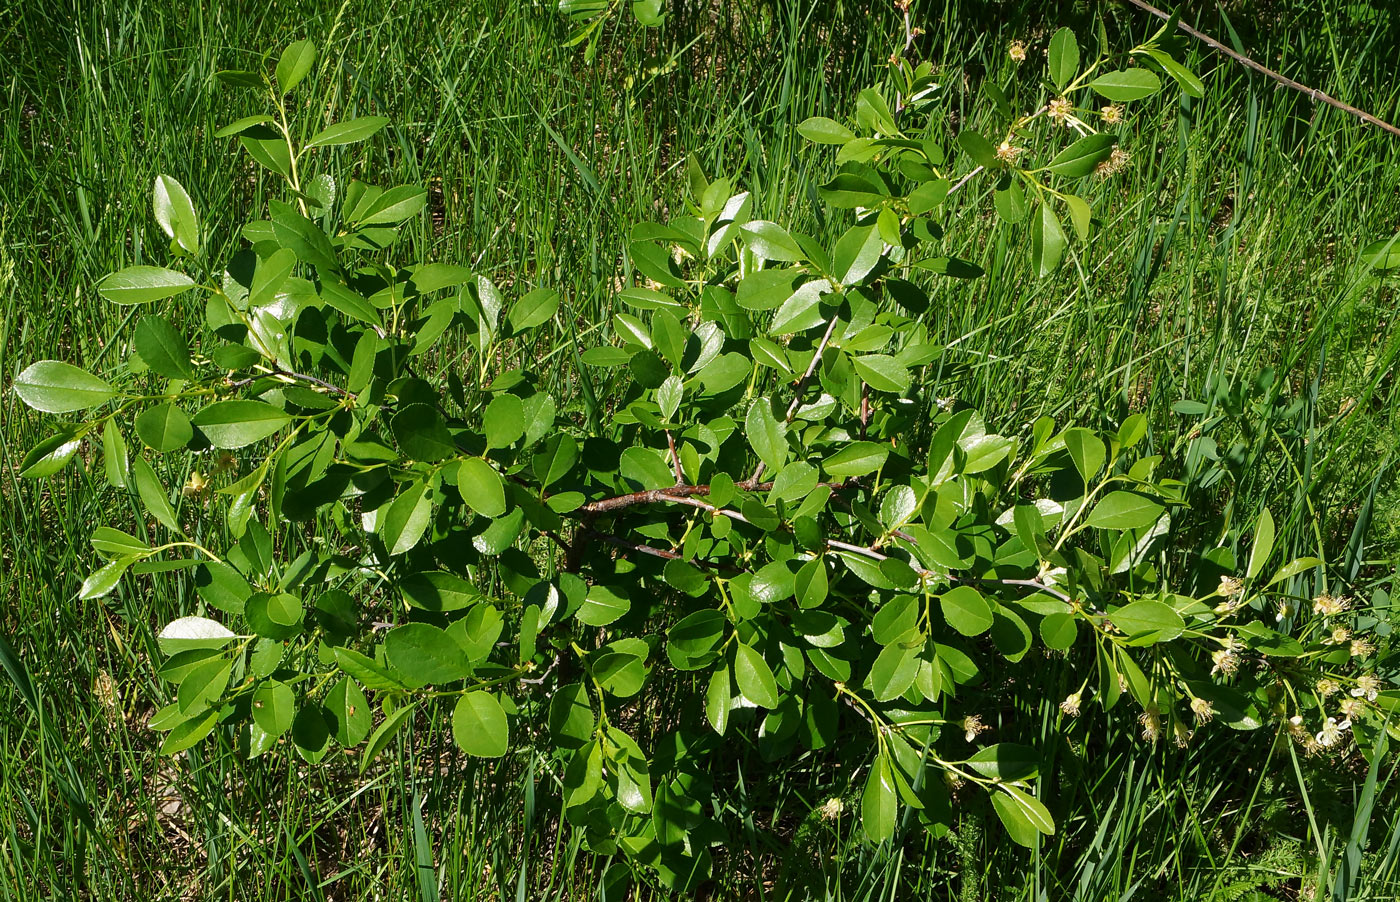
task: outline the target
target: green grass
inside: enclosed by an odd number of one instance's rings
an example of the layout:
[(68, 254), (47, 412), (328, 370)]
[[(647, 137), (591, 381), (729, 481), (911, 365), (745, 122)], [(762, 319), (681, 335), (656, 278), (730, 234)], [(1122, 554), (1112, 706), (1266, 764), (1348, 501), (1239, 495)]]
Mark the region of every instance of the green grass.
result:
[[(568, 28), (543, 2), (289, 4), (266, 9), (98, 0), (56, 11), (40, 3), (0, 4), (0, 47), (7, 62), (0, 130), (0, 384), (37, 358), (55, 357), (98, 369), (123, 357), (130, 323), (92, 290), (98, 277), (147, 256), (150, 180), (170, 172), (191, 191), (223, 260), (239, 225), (264, 206), (269, 185), (215, 128), (252, 110), (211, 76), (304, 36), (324, 43), (318, 101), (302, 117), (384, 114), (395, 122), (352, 171), (350, 154), (330, 157), (336, 177), (428, 184), (432, 213), (410, 236), (404, 256), (471, 264), (504, 286), (545, 284), (562, 290), (572, 327), (534, 347), (561, 398), (587, 391), (566, 347), (579, 335), (605, 335), (629, 225), (680, 208), (687, 157), (752, 189), (764, 216), (818, 230), (806, 191), (832, 164), (794, 131), (807, 116), (846, 114), (858, 89), (878, 77), (898, 23), (884, 4), (786, 1), (745, 13), (690, 1), (662, 34), (609, 33), (594, 64), (561, 45)], [(1101, 186), (1098, 238), (1055, 278), (1038, 282), (1024, 270), (1025, 229), (994, 224), (986, 197), (964, 196), (951, 250), (986, 267), (989, 279), (942, 286), (927, 325), (948, 348), (938, 390), (978, 405), (1006, 431), (1046, 414), (1097, 424), (1134, 409), (1148, 413), (1159, 448), (1232, 490), (1198, 497), (1199, 530), (1230, 542), (1268, 504), (1288, 553), (1326, 553), (1360, 597), (1388, 606), (1400, 553), (1395, 290), (1357, 267), (1358, 248), (1400, 230), (1400, 141), (1209, 56), (1206, 99), (1150, 103), (1134, 124), (1132, 166)], [(0, 899), (548, 899), (629, 898), (618, 862), (591, 858), (552, 812), (548, 760), (527, 751), (502, 764), (465, 764), (439, 727), (420, 727), (362, 779), (352, 758), (310, 769), (278, 756), (247, 763), (214, 743), (162, 760), (144, 721), (168, 692), (154, 675), (154, 629), (194, 607), (193, 593), (175, 578), (129, 580), (102, 601), (75, 601), (95, 523), (142, 529), (140, 507), (87, 466), (41, 484), (18, 479), (14, 467), (47, 426), (6, 392), (0, 411), (0, 633), (16, 651), (0, 684)], [(1363, 875), (1352, 898), (1392, 898), (1400, 884), (1400, 811), (1392, 769), (1374, 775), (1381, 802), (1366, 804), (1366, 771), (1293, 757), (1285, 740), (1206, 729), (1187, 751), (1146, 748), (1126, 713), (1063, 722), (1041, 687), (1018, 686), (1024, 733), (1054, 750), (1047, 785), (1073, 785), (1060, 833), (1033, 855), (1013, 846), (970, 796), (950, 837), (934, 841), (913, 828), (895, 848), (877, 852), (859, 839), (847, 766), (770, 771), (752, 747), (735, 751), (745, 780), (724, 795), (728, 820), (745, 825), (716, 856), (712, 899), (1078, 898), (1296, 898), (1357, 854)], [(1241, 46), (1266, 64), (1392, 121), (1400, 120), (1400, 21), (1380, 3), (1350, 7), (1322, 3), (1227, 4)], [(919, 46), (967, 112), (982, 78), (1010, 76), (1005, 42), (1063, 25), (1059, 4), (975, 3), (916, 3), (927, 36)], [(1204, 400), (1220, 463), (1205, 443), (1173, 444), (1194, 422), (1171, 405)], [(1109, 34), (1143, 38), (1157, 24), (1128, 7), (1108, 10)], [(1066, 665), (1048, 660), (1044, 677), (1059, 698), (1073, 690)], [(827, 821), (813, 810), (834, 796), (848, 803), (843, 816)], [(1198, 25), (1229, 41), (1232, 28), (1215, 12)]]

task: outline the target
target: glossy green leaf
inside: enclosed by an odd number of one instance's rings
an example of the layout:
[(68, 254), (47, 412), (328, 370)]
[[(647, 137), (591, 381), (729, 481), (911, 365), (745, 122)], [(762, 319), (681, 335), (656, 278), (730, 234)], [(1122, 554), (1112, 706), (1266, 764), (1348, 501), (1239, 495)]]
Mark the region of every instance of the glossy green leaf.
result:
[(432, 497), (420, 483), (411, 483), (380, 513), (381, 520), (377, 525), (379, 537), (391, 556), (403, 554), (415, 547), (421, 539), (431, 518), (432, 510)]
[(290, 729), (296, 714), (296, 698), (292, 688), (279, 681), (270, 680), (263, 683), (254, 691), (252, 701), (252, 716), (255, 723), (264, 731), (273, 737), (279, 737)]
[(745, 242), (753, 252), (764, 259), (783, 262), (799, 262), (805, 260), (805, 256), (800, 247), (787, 231), (773, 221), (755, 220), (740, 226), (740, 232)]
[(1184, 619), (1169, 605), (1153, 600), (1137, 600), (1111, 612), (1108, 618), (1135, 644), (1150, 644), (1174, 639), (1185, 630)]
[(197, 215), (189, 195), (177, 180), (168, 175), (160, 175), (155, 178), (153, 193), (153, 205), (155, 218), (164, 233), (185, 251), (191, 254), (198, 254), (200, 246), (200, 235)]
[(1097, 165), (1109, 157), (1117, 140), (1113, 135), (1101, 133), (1088, 135), (1079, 139), (1056, 155), (1047, 165), (1047, 169), (1054, 174), (1070, 178), (1082, 178), (1093, 173)]
[(880, 391), (901, 394), (907, 392), (912, 382), (912, 377), (907, 368), (892, 356), (878, 354), (868, 354), (860, 356), (852, 356), (851, 362), (857, 373), (870, 387)]
[(1062, 90), (1073, 80), (1078, 72), (1080, 60), (1079, 47), (1073, 31), (1065, 26), (1055, 32), (1050, 42), (1047, 55), (1050, 77), (1056, 87)]
[(888, 759), (883, 755), (879, 755), (871, 768), (862, 794), (861, 821), (863, 831), (872, 842), (881, 843), (893, 837), (898, 809), (898, 798), (893, 774)]
[(160, 453), (173, 451), (185, 446), (193, 437), (193, 428), (187, 415), (175, 404), (167, 402), (145, 410), (136, 418), (135, 425), (138, 436), (147, 446)]
[(484, 691), (473, 691), (465, 694), (457, 701), (452, 718), (452, 729), (454, 740), (463, 751), (475, 757), (496, 758), (505, 755), (509, 748), (509, 729), (505, 711), (494, 695)]
[(469, 607), (484, 598), (482, 592), (468, 580), (447, 571), (423, 571), (409, 574), (399, 581), (399, 588), (409, 604), (422, 610), (438, 612), (456, 611)]
[(324, 704), (325, 711), (329, 718), (332, 735), (342, 747), (349, 748), (357, 746), (369, 734), (372, 722), (370, 704), (358, 684), (348, 677), (344, 677), (327, 693)]
[(1109, 101), (1124, 102), (1142, 99), (1156, 94), (1161, 89), (1161, 82), (1156, 74), (1145, 68), (1134, 68), (1106, 72), (1089, 83), (1089, 87)]
[(1255, 524), (1253, 542), (1251, 548), (1246, 574), (1247, 578), (1254, 578), (1262, 571), (1272, 552), (1275, 535), (1275, 524), (1269, 509), (1263, 508)]
[(983, 596), (973, 586), (955, 586), (940, 597), (940, 604), (946, 620), (954, 629), (966, 636), (975, 636), (980, 635), (990, 629), (993, 623), (992, 609)]
[(851, 130), (830, 118), (815, 116), (805, 120), (797, 126), (798, 133), (813, 143), (829, 145), (842, 145), (858, 137)]
[(459, 644), (444, 630), (427, 623), (408, 623), (389, 630), (383, 640), (385, 656), (391, 667), (412, 687), (453, 683), (470, 675), (471, 668), (466, 655)]
[(889, 445), (865, 441), (855, 441), (847, 444), (823, 461), (823, 467), (829, 476), (838, 478), (863, 476), (880, 468), (889, 454)]
[(283, 410), (263, 401), (240, 399), (232, 399), (211, 403), (196, 413), (192, 421), (215, 447), (227, 449), (240, 448), (275, 434), (291, 421), (290, 415)]
[(763, 708), (773, 709), (778, 707), (779, 700), (776, 682), (772, 671), (761, 653), (748, 645), (740, 643), (735, 646), (734, 675), (740, 693), (751, 702)]
[(283, 94), (291, 92), (309, 73), (315, 61), (316, 51), (315, 45), (306, 39), (290, 44), (283, 52), (276, 67), (275, 74), (278, 87)]
[(1090, 513), (1085, 522), (1090, 526), (1107, 529), (1137, 529), (1152, 525), (1159, 517), (1163, 509), (1162, 505), (1147, 496), (1127, 491), (1114, 491), (1102, 498)]
[(368, 116), (333, 124), (314, 135), (306, 144), (306, 148), (351, 144), (368, 139), (388, 125), (390, 120), (384, 117)]
[(463, 460), (457, 469), (456, 475), (458, 491), (465, 502), (472, 510), (484, 517), (497, 517), (505, 513), (507, 507), (503, 483), (499, 474), (486, 460), (476, 457), (468, 457)]
[(158, 521), (172, 531), (178, 533), (182, 532), (165, 488), (148, 462), (143, 457), (135, 457), (132, 466), (132, 474), (140, 500), (149, 513)]
[(157, 315), (144, 316), (138, 323), (133, 338), (136, 351), (151, 370), (170, 379), (191, 379), (194, 375), (188, 346), (184, 339), (164, 317)]
[(777, 420), (767, 398), (757, 398), (750, 404), (745, 421), (745, 434), (758, 457), (773, 471), (781, 470), (789, 454), (786, 438), (786, 426)]
[(174, 296), (196, 287), (196, 283), (184, 274), (160, 267), (145, 265), (137, 265), (120, 270), (103, 278), (96, 286), (99, 294), (106, 299), (120, 305), (132, 305), (146, 303)]
[(77, 367), (56, 360), (42, 360), (29, 366), (14, 380), (14, 390), (29, 407), (48, 413), (67, 413), (87, 409), (104, 403), (117, 396), (117, 391), (108, 382)]

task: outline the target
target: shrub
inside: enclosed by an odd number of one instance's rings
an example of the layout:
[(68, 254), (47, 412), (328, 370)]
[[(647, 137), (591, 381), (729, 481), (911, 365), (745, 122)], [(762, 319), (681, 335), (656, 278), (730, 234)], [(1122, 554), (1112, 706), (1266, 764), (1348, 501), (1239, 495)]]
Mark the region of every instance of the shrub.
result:
[[(1014, 735), (999, 702), (1008, 683), (1044, 692), (1034, 675), (1048, 656), (1065, 655), (1083, 678), (1068, 699), (1042, 699), (1073, 718), (1084, 704), (1133, 708), (1144, 739), (1185, 742), (1211, 719), (1245, 731), (1273, 721), (1313, 752), (1354, 740), (1371, 754), (1395, 694), (1380, 692), (1373, 646), (1327, 586), (1321, 559), (1273, 560), (1274, 520), (1261, 511), (1247, 560), (1179, 545), (1186, 489), (1137, 414), (1105, 432), (1043, 418), (1010, 436), (936, 389), (940, 356), (924, 323), (938, 313), (927, 280), (977, 278), (977, 266), (938, 252), (945, 229), (979, 226), (945, 215), (949, 198), (975, 178), (991, 180), (995, 213), (1008, 224), (1030, 223), (1034, 272), (1054, 273), (1074, 236), (1087, 239), (1092, 215), (1077, 186), (1123, 163), (1113, 132), (1124, 103), (1157, 93), (1164, 75), (1192, 93), (1200, 84), (1168, 54), (1163, 33), (1129, 52), (1133, 67), (1084, 66), (1072, 32), (1056, 32), (1046, 54), (1053, 95), (1018, 116), (1014, 86), (985, 92), (1006, 136), (998, 143), (964, 127), (953, 142), (973, 167), (957, 180), (932, 69), (894, 56), (887, 84), (860, 92), (853, 127), (822, 117), (801, 124), (809, 141), (836, 147), (837, 175), (816, 190), (828, 222), (849, 225), (829, 244), (758, 217), (751, 195), (692, 166), (684, 214), (634, 227), (626, 253), (644, 282), (619, 290), (611, 344), (572, 348), (568, 310), (550, 287), (506, 292), (461, 265), (390, 263), (402, 225), (424, 211), (427, 193), (413, 186), (338, 185), (318, 149), (369, 140), (388, 123), (374, 116), (326, 126), (302, 142), (283, 102), (310, 71), (315, 53), (305, 41), (286, 49), (274, 71), (220, 72), (224, 84), (265, 93), (273, 109), (222, 128), (288, 189), (241, 232), (247, 244), (221, 268), (208, 259), (195, 203), (173, 177), (155, 180), (154, 216), (170, 242), (171, 266), (134, 265), (104, 278), (96, 289), (115, 305), (149, 305), (195, 290), (206, 298), (195, 342), (156, 312), (136, 323), (129, 364), (103, 377), (55, 360), (33, 363), (14, 383), (23, 401), (48, 414), (96, 413), (61, 426), (23, 461), (25, 476), (58, 474), (87, 440), (100, 441), (107, 480), (138, 495), (162, 542), (98, 525), (91, 543), (104, 562), (82, 584), (83, 597), (104, 596), (129, 572), (185, 572), (202, 606), (159, 632), (173, 699), (150, 720), (171, 755), (212, 737), (256, 758), (286, 744), (309, 763), (355, 747), (365, 769), (415, 716), (445, 717), (462, 752), (491, 759), (532, 741), (556, 762), (562, 811), (596, 852), (623, 854), (679, 884), (701, 873), (726, 826), (713, 815), (725, 734), (746, 733), (773, 762), (834, 750), (861, 762), (860, 821), (871, 841), (890, 840), (905, 808), (935, 835), (949, 827), (954, 790), (984, 789), (1012, 840), (1030, 847), (1056, 823), (1034, 787), (1043, 750), (1013, 741), (983, 743), (988, 728)], [(578, 399), (551, 395), (531, 338), (554, 342), (588, 372)], [(147, 454), (191, 456), (181, 512)], [(522, 714), (548, 723), (543, 735), (519, 736)], [(664, 711), (643, 701), (661, 691), (670, 701)]]

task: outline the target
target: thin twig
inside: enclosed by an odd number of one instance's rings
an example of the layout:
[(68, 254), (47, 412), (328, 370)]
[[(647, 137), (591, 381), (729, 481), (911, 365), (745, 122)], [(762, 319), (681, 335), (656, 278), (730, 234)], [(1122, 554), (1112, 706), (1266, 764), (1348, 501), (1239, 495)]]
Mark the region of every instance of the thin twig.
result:
[[(1178, 29), (1190, 35), (1215, 50), (1222, 53), (1249, 68), (1283, 85), (1308, 96), (1315, 101), (1320, 101), (1357, 117), (1363, 121), (1381, 128), (1400, 137), (1400, 128), (1325, 93), (1281, 74), (1228, 47), (1216, 40), (1179, 20), (1177, 24)], [(1141, 0), (1127, 0), (1133, 5), (1165, 21), (1170, 21), (1169, 14)]]
[(676, 479), (676, 485), (683, 485), (685, 481), (683, 470), (678, 454), (677, 447), (671, 430), (667, 429), (665, 432), (669, 447), (670, 455)]
[[(839, 319), (839, 314), (833, 314), (807, 368), (794, 386), (794, 396), (787, 410), (784, 421), (785, 425), (791, 423), (800, 407), (806, 386), (819, 365), (825, 349), (830, 340)], [(766, 466), (761, 460), (747, 482), (751, 484), (757, 482), (763, 474)]]

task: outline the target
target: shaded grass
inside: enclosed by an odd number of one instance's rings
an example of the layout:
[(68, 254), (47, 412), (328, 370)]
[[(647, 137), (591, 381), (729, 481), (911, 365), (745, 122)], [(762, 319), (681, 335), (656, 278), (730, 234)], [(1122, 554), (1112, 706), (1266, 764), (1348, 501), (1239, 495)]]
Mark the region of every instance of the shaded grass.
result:
[[(830, 170), (830, 157), (802, 146), (794, 127), (809, 115), (846, 113), (858, 88), (877, 78), (897, 22), (865, 3), (685, 5), (663, 34), (611, 34), (593, 66), (559, 45), (567, 30), (556, 15), (525, 3), (324, 4), (249, 10), (107, 1), (58, 9), (18, 3), (0, 31), (10, 70), (0, 122), (0, 367), (7, 381), (32, 359), (56, 357), (102, 369), (122, 362), (129, 318), (99, 301), (91, 286), (110, 269), (162, 255), (146, 204), (153, 176), (168, 171), (189, 188), (209, 228), (212, 261), (228, 258), (239, 225), (265, 206), (267, 182), (215, 128), (252, 110), (211, 76), (302, 36), (328, 40), (317, 74), (324, 91), (297, 110), (309, 134), (326, 118), (382, 113), (395, 123), (363, 156), (328, 155), (331, 175), (428, 184), (431, 212), (409, 235), (402, 257), (470, 263), (510, 291), (544, 283), (564, 291), (568, 315), (559, 333), (514, 353), (542, 361), (556, 397), (577, 399), (590, 376), (569, 363), (568, 342), (607, 337), (614, 286), (630, 277), (624, 238), (630, 224), (679, 210), (687, 156), (753, 191), (765, 216), (819, 231), (807, 187)], [(948, 348), (933, 395), (959, 395), (1011, 430), (1044, 413), (1099, 425), (1144, 410), (1160, 447), (1233, 490), (1201, 495), (1194, 529), (1230, 545), (1267, 503), (1289, 552), (1352, 555), (1347, 578), (1363, 591), (1389, 588), (1400, 544), (1400, 501), (1392, 476), (1396, 444), (1394, 290), (1355, 265), (1359, 246), (1399, 230), (1397, 143), (1239, 69), (1214, 69), (1204, 101), (1149, 105), (1129, 136), (1136, 163), (1101, 186), (1099, 239), (1053, 280), (1025, 274), (1026, 230), (995, 224), (985, 198), (965, 196), (949, 250), (986, 266), (989, 279), (940, 286), (927, 325)], [(7, 394), (0, 408), (0, 627), (33, 685), (33, 696), (0, 688), (0, 898), (475, 899), (621, 898), (625, 867), (588, 856), (552, 807), (549, 762), (528, 749), (506, 764), (467, 764), (435, 723), (423, 721), (363, 780), (352, 758), (309, 769), (285, 760), (243, 761), (219, 744), (160, 760), (144, 720), (168, 691), (154, 676), (154, 629), (197, 603), (179, 575), (127, 581), (104, 601), (75, 601), (93, 523), (143, 530), (140, 509), (87, 464), (50, 483), (20, 482), (13, 467), (47, 426)], [(1017, 689), (1024, 736), (1056, 750), (1044, 782), (1063, 827), (1035, 856), (1010, 847), (975, 797), (963, 800), (954, 834), (936, 841), (912, 826), (894, 848), (870, 849), (854, 828), (856, 758), (811, 760), (774, 772), (747, 742), (732, 752), (745, 782), (725, 795), (728, 818), (744, 826), (716, 856), (714, 898), (1118, 898), (1127, 894), (1198, 899), (1270, 887), (1285, 897), (1327, 873), (1351, 834), (1364, 774), (1289, 758), (1271, 736), (1205, 736), (1185, 752), (1143, 752), (1126, 713), (1065, 724), (1040, 686)], [(1400, 117), (1394, 15), (1372, 19), (1317, 4), (1275, 4), (1247, 30), (1212, 13), (1200, 23), (1295, 76), (1393, 121)], [(972, 123), (981, 79), (1011, 77), (1006, 40), (1047, 34), (1064, 13), (1030, 4), (962, 4), (922, 4), (925, 52)], [(1365, 876), (1374, 899), (1395, 885), (1400, 815), (1378, 807)], [(1111, 33), (1142, 37), (1157, 25), (1117, 8), (1108, 13)], [(1056, 662), (1046, 682), (1061, 697), (1074, 689), (1070, 662)], [(1184, 399), (1205, 401), (1212, 413), (1194, 419), (1172, 411)], [(1188, 447), (1175, 437), (1218, 416), (1201, 441)], [(834, 796), (847, 811), (831, 821), (813, 811)], [(1373, 525), (1351, 541), (1369, 499)]]

